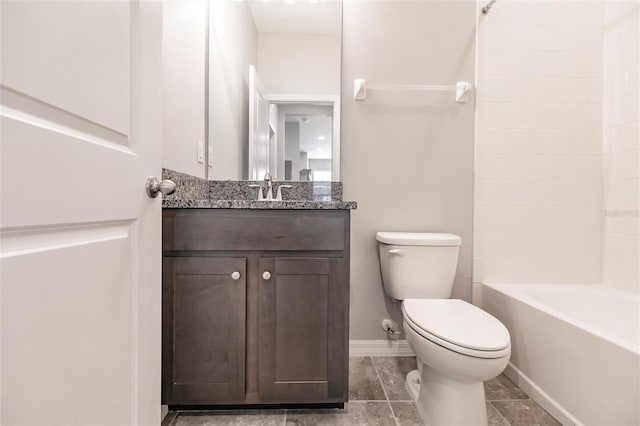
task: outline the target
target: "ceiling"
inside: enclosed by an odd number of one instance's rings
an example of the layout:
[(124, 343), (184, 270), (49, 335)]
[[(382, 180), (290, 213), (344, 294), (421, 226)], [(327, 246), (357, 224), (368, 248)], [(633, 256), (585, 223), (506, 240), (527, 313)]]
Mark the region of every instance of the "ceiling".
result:
[(340, 35), (342, 20), (342, 3), (338, 0), (249, 0), (248, 2), (254, 22), (259, 33), (283, 33), (306, 34)]

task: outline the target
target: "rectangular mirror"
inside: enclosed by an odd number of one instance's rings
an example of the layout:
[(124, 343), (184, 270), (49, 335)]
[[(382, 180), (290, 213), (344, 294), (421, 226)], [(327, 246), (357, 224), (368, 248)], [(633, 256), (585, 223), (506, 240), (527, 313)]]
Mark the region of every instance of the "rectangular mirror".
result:
[(211, 0), (209, 10), (208, 84), (208, 179), (213, 180), (262, 180), (267, 172), (280, 181), (340, 181), (340, 97), (342, 2), (337, 0)]

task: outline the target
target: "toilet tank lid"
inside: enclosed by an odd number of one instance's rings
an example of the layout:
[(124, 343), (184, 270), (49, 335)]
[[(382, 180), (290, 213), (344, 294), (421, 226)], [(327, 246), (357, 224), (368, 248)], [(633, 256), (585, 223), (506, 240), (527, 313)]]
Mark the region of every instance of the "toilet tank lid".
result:
[(460, 246), (462, 241), (460, 236), (448, 233), (434, 233), (412, 232), (377, 232), (376, 237), (377, 241), (387, 244), (414, 246)]

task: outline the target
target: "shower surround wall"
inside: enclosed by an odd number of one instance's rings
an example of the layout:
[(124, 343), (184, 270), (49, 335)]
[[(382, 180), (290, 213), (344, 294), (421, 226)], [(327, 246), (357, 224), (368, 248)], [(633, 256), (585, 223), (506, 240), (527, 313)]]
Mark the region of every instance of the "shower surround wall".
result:
[(603, 264), (603, 283), (625, 289), (639, 291), (640, 271), (638, 260), (640, 256), (639, 245), (640, 237), (639, 233), (640, 151), (640, 3), (634, 2), (607, 1), (605, 12), (604, 41), (604, 141), (603, 149), (604, 161), (604, 205)]
[(591, 1), (503, 1), (497, 3), (488, 15), (479, 14), (478, 46), (474, 224), (474, 282), (600, 283), (601, 279), (602, 231), (602, 153), (603, 39), (604, 3)]

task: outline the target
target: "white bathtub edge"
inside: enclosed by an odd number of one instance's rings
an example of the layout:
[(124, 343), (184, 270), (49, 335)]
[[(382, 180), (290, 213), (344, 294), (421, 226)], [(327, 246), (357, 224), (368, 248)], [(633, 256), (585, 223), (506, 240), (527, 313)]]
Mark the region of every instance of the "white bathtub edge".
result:
[(511, 380), (532, 399), (537, 403), (559, 422), (566, 426), (568, 425), (585, 426), (580, 422), (557, 402), (545, 392), (521, 371), (510, 362), (503, 373)]

